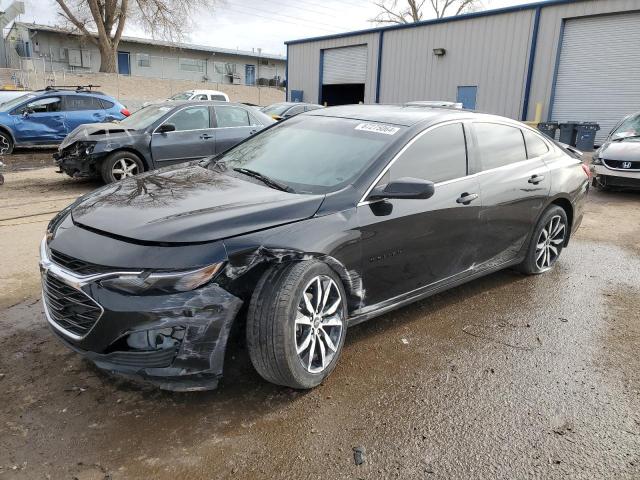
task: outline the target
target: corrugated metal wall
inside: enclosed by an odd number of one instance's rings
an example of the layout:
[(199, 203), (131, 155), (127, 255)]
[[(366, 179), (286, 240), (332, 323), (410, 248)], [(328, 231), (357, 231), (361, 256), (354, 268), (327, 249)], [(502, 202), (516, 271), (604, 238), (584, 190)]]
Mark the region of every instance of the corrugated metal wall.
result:
[[(528, 51), (534, 15), (533, 9), (508, 14), (482, 17), (422, 27), (387, 31), (384, 35), (380, 101), (386, 103), (402, 102), (416, 100), (456, 100), (457, 86), (478, 86), (477, 109), (516, 118), (521, 111), (527, 64)], [(433, 54), (433, 48), (446, 48), (446, 54), (440, 58)]]
[[(455, 100), (457, 86), (478, 85), (477, 109), (520, 119), (522, 110), (535, 13), (535, 8), (403, 29), (384, 30), (380, 96), (380, 102), (385, 103), (424, 99), (435, 100)], [(541, 12), (535, 60), (532, 75), (528, 112), (529, 119), (533, 119), (538, 101), (543, 105), (543, 119), (547, 119), (554, 76), (562, 19), (607, 13), (640, 11), (640, 0), (585, 0), (541, 7)], [(318, 101), (320, 49), (365, 43), (369, 46), (365, 103), (375, 103), (377, 60), (379, 31), (339, 38), (323, 39), (289, 45), (289, 89), (303, 90), (307, 101)], [(447, 54), (440, 58), (433, 55), (433, 48), (446, 48)]]
[(593, 0), (560, 5), (552, 5), (542, 9), (534, 67), (529, 106), (529, 115), (531, 119), (535, 110), (535, 104), (539, 102), (543, 104), (543, 119), (547, 119), (549, 114), (549, 106), (558, 51), (560, 32), (563, 19), (592, 15), (629, 11), (640, 11), (640, 0)]
[(302, 90), (304, 95), (303, 101), (314, 103), (319, 102), (320, 60), (320, 50), (325, 49), (363, 44), (367, 44), (367, 70), (365, 86), (365, 103), (375, 103), (376, 73), (377, 72), (378, 34), (365, 34), (306, 43), (294, 44), (288, 47), (288, 90)]

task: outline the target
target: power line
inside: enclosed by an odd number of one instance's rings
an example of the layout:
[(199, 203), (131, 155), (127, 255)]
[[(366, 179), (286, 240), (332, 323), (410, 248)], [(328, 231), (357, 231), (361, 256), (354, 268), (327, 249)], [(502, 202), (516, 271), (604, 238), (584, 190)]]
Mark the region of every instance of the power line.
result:
[[(336, 31), (336, 25), (331, 24), (317, 21), (313, 20), (308, 20), (300, 17), (284, 14), (277, 12), (254, 8), (256, 7), (248, 7), (241, 5), (232, 4), (231, 6), (235, 8), (240, 8), (247, 9), (252, 15), (254, 11), (262, 12), (263, 14), (274, 15), (278, 15), (275, 18), (279, 19), (281, 17), (289, 18), (296, 21), (308, 23), (314, 25), (324, 25)], [(339, 27), (337, 30), (341, 30)]]
[[(235, 10), (235, 13), (240, 13), (238, 14), (253, 16), (273, 21), (280, 23), (285, 23), (300, 26), (300, 22), (308, 23), (309, 26), (313, 24), (303, 19), (300, 19), (296, 22), (283, 19), (276, 17), (269, 16), (263, 15), (253, 12), (249, 12), (241, 10)], [(314, 27), (325, 32), (336, 33), (336, 30), (331, 30), (326, 28), (320, 27), (313, 22)], [(231, 9), (239, 7), (235, 4)], [(226, 8), (229, 9), (229, 7)]]

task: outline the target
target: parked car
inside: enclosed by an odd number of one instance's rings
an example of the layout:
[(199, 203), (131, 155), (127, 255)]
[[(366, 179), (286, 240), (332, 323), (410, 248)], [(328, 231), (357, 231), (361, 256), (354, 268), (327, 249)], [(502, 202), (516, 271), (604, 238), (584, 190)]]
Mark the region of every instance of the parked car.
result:
[(139, 175), (88, 194), (59, 213), (50, 223), (40, 251), (45, 312), (48, 324), (61, 341), (103, 369), (145, 379), (169, 390), (213, 389), (222, 373), (227, 340), (234, 325), (245, 332), (249, 356), (258, 373), (268, 381), (298, 389), (314, 388), (330, 374), (340, 357), (348, 327), (500, 269), (515, 267), (528, 274), (541, 274), (553, 268), (581, 222), (589, 183), (588, 170), (578, 159), (526, 125), (504, 118), (459, 110), (435, 108), (410, 109), (400, 106), (360, 105), (327, 108), (299, 115), (261, 132), (216, 158)]
[(640, 188), (640, 111), (624, 118), (610, 133), (603, 144), (593, 155), (591, 169), (593, 173), (593, 185), (605, 190), (612, 187), (633, 188)]
[(444, 101), (411, 101), (404, 104), (406, 106), (413, 106), (420, 107), (424, 106), (431, 107), (445, 107), (461, 109), (463, 108), (463, 104), (458, 102)]
[(106, 184), (150, 170), (173, 164), (199, 159), (220, 153), (274, 122), (270, 117), (243, 105), (224, 102), (198, 101), (161, 102), (144, 108), (118, 123), (106, 123), (82, 125), (69, 134), (54, 155), (54, 161), (61, 171), (73, 177), (101, 177)]
[(277, 121), (297, 115), (301, 113), (325, 108), (321, 105), (297, 102), (280, 102), (262, 108), (262, 112), (270, 116)]
[(190, 100), (201, 101), (205, 100), (222, 101), (229, 102), (230, 100), (227, 94), (223, 92), (215, 90), (189, 90), (187, 91), (181, 92), (172, 96), (167, 100), (174, 101), (183, 101)]
[(131, 113), (115, 99), (100, 92), (83, 89), (66, 90), (53, 87), (23, 95), (0, 105), (0, 154), (10, 154), (16, 146), (23, 147), (42, 145), (58, 145), (72, 131), (81, 124), (100, 122), (107, 122), (124, 119)]

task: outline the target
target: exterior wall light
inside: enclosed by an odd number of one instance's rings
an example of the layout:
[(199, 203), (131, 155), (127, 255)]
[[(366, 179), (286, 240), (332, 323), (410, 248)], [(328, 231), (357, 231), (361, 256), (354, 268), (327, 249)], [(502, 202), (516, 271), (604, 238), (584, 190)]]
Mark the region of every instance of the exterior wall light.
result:
[(433, 51), (434, 55), (437, 56), (443, 56), (446, 54), (446, 50), (443, 48), (434, 48)]

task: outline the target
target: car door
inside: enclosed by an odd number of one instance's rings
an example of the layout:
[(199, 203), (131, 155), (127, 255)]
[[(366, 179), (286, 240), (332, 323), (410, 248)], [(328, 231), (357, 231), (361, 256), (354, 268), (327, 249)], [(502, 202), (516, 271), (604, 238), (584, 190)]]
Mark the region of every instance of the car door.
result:
[(166, 119), (162, 124), (170, 124), (175, 127), (175, 131), (160, 132), (158, 127), (154, 130), (151, 140), (151, 151), (153, 160), (158, 168), (170, 164), (184, 162), (205, 157), (214, 153), (215, 132), (211, 127), (211, 113), (209, 107), (204, 105), (195, 105), (181, 108)]
[(249, 136), (257, 132), (260, 127), (247, 110), (241, 107), (229, 105), (231, 106), (216, 105), (214, 108), (216, 121), (216, 129), (215, 154), (224, 152)]
[(435, 183), (435, 193), (431, 198), (423, 200), (391, 199), (371, 202), (365, 201), (358, 204), (357, 213), (362, 235), (362, 267), (367, 304), (371, 305), (423, 287), (464, 275), (475, 262), (476, 236), (480, 221), (479, 185), (476, 176), (468, 175), (468, 161), (464, 125), (458, 121), (430, 128), (420, 134), (407, 144), (377, 183), (382, 186), (392, 180), (404, 177), (421, 178)]
[(14, 117), (15, 135), (17, 143), (48, 144), (60, 143), (66, 136), (68, 132), (66, 123), (65, 114), (62, 109), (62, 100), (60, 96), (47, 96), (47, 97), (35, 99), (11, 112)]
[(68, 130), (72, 131), (80, 125), (84, 124), (104, 122), (106, 118), (106, 112), (102, 104), (98, 98), (82, 93), (77, 93), (63, 96), (63, 109), (65, 113)]
[(478, 243), (478, 262), (490, 266), (497, 266), (513, 260), (529, 237), (532, 229), (546, 203), (551, 184), (549, 169), (543, 161), (549, 149), (546, 143), (540, 136), (530, 137), (530, 155), (527, 155), (527, 147), (522, 129), (517, 126), (490, 122), (473, 122), (473, 129), (480, 161), (480, 169), (479, 178), (482, 203), (482, 222)]

